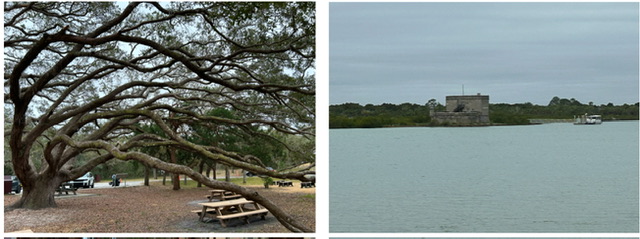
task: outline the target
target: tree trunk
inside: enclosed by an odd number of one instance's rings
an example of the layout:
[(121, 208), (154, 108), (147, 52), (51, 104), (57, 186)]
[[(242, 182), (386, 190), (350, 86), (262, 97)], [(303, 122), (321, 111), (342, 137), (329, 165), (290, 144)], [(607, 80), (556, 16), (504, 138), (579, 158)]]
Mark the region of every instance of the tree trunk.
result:
[[(199, 164), (199, 173), (202, 174), (203, 174), (205, 163), (204, 165), (204, 160), (201, 160)], [(198, 189), (200, 187), (202, 187), (202, 183), (200, 182), (198, 182), (197, 185)]]
[[(175, 173), (172, 173), (172, 178), (173, 190), (180, 190), (179, 174)], [(176, 155), (175, 148), (170, 148), (170, 157), (171, 163), (176, 164), (177, 164), (177, 159)]]
[(243, 184), (244, 184), (248, 183), (246, 181), (246, 170), (243, 169), (242, 172), (243, 180)]
[(46, 208), (57, 207), (54, 197), (57, 187), (60, 185), (61, 181), (60, 179), (49, 179), (45, 177), (39, 177), (31, 183), (32, 187), (24, 188), (22, 196), (18, 201), (10, 206), (13, 208), (38, 209)]
[(145, 164), (144, 179), (144, 186), (149, 186), (150, 169), (150, 167), (146, 165)]
[(230, 182), (231, 181), (230, 178), (230, 170), (228, 165), (225, 165), (225, 180), (226, 182)]
[(213, 166), (213, 180), (217, 180), (217, 163), (214, 163)]

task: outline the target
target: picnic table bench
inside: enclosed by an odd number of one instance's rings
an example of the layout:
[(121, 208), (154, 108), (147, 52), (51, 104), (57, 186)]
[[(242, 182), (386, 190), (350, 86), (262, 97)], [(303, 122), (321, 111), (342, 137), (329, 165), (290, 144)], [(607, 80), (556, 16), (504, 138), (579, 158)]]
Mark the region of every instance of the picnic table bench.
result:
[(300, 185), (301, 183), (301, 188), (306, 188), (315, 187), (315, 183), (313, 182), (301, 182)]
[(293, 186), (293, 182), (289, 181), (277, 181), (276, 184), (280, 187), (284, 187), (291, 186), (291, 187)]
[[(208, 216), (214, 219), (218, 219), (220, 223), (223, 227), (227, 227), (225, 220), (236, 218), (242, 218), (245, 223), (249, 224), (248, 216), (256, 215), (260, 215), (263, 221), (268, 212), (267, 208), (262, 208), (259, 204), (249, 200), (243, 199), (238, 199), (221, 201), (200, 203), (199, 204), (203, 206), (202, 210), (193, 210), (192, 212), (198, 213), (200, 217), (199, 221), (203, 221), (205, 216)], [(245, 205), (253, 205), (253, 208), (246, 208)]]
[(58, 191), (58, 195), (62, 195), (63, 191), (67, 196), (71, 190), (72, 193), (73, 192), (74, 195), (77, 195), (76, 191), (77, 189), (76, 187), (75, 189), (71, 183), (62, 183), (56, 190), (57, 193)]
[(237, 194), (234, 192), (224, 190), (216, 189), (212, 189), (214, 190), (210, 190), (210, 195), (206, 195), (210, 202), (214, 199), (218, 199), (221, 201), (223, 201), (233, 199), (237, 199), (242, 198), (242, 195)]

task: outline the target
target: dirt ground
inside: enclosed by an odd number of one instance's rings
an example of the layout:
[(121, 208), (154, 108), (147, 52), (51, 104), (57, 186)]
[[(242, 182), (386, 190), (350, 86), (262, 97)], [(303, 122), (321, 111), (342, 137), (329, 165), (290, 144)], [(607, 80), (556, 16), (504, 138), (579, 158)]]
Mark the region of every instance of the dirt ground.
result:
[[(100, 189), (78, 189), (78, 196), (56, 196), (57, 208), (34, 210), (16, 209), (11, 211), (5, 208), (19, 199), (20, 195), (4, 195), (5, 210), (4, 215), (4, 222), (5, 232), (28, 230), (38, 233), (76, 233), (80, 232), (113, 233), (160, 232), (191, 232), (195, 233), (210, 232), (290, 232), (270, 214), (263, 220), (258, 216), (252, 217), (249, 224), (245, 224), (241, 219), (232, 219), (226, 228), (222, 227), (218, 221), (199, 222), (197, 214), (190, 211), (202, 208), (197, 203), (209, 201), (205, 197), (208, 193), (209, 188), (199, 188), (183, 189), (176, 191), (171, 190), (169, 186), (153, 185), (149, 187), (140, 186), (136, 187)], [(300, 188), (298, 183), (293, 187), (272, 187), (265, 189), (261, 186), (248, 186), (271, 200), (296, 219), (315, 230), (315, 188)]]

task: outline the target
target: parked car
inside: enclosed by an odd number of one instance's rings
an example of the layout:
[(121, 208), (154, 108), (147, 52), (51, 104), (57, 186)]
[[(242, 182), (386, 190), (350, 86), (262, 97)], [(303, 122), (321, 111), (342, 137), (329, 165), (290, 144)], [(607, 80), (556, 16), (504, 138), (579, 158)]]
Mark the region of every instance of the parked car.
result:
[(9, 194), (12, 192), (16, 192), (14, 193), (19, 194), (21, 192), (22, 188), (21, 184), (17, 176), (6, 175), (5, 177), (4, 175), (4, 194)]
[(12, 181), (11, 191), (16, 192), (14, 193), (19, 194), (21, 192), (22, 188), (21, 184), (17, 176), (10, 176)]
[(70, 181), (74, 188), (94, 188), (94, 175), (90, 172), (89, 172), (84, 175), (74, 180)]

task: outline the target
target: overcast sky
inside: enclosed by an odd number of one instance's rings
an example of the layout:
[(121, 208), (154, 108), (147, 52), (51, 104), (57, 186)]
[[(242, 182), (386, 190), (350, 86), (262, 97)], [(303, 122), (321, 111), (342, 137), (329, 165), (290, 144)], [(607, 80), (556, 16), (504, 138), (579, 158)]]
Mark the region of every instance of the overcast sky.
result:
[(401, 103), (405, 102), (423, 104), (433, 98), (444, 104), (446, 95), (462, 95), (462, 84), (466, 95), (480, 93), (490, 95), (490, 103), (532, 103), (546, 106), (555, 95), (564, 98), (574, 98), (585, 104), (591, 101), (598, 105), (610, 103), (621, 104), (638, 102), (639, 83), (639, 28), (638, 3), (406, 3), (330, 3), (330, 88), (330, 105), (351, 102), (363, 104)]

